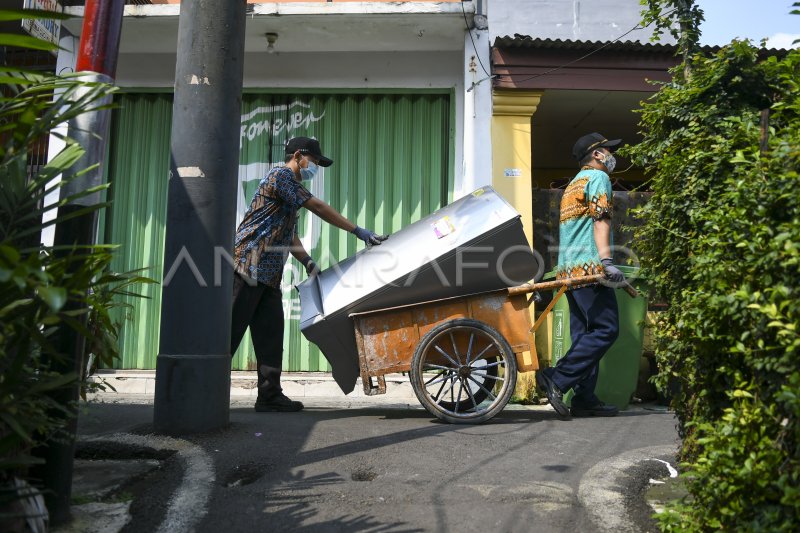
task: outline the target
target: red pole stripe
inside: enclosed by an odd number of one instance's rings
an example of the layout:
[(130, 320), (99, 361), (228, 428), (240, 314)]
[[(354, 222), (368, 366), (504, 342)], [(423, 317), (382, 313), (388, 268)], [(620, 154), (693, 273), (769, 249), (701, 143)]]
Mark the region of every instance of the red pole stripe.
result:
[(87, 0), (84, 9), (84, 18), (76, 67), (76, 71), (90, 71), (100, 73), (115, 78), (125, 0)]

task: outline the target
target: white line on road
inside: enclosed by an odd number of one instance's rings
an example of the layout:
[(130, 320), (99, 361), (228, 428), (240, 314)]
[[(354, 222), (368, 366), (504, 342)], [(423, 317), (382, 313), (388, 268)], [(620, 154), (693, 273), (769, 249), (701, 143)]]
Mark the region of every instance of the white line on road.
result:
[(663, 445), (635, 449), (599, 462), (589, 469), (580, 482), (578, 490), (578, 498), (581, 504), (599, 531), (619, 533), (630, 532), (634, 533), (638, 530), (628, 516), (628, 512), (625, 504), (626, 486), (623, 481), (629, 469), (638, 463), (650, 460), (656, 457), (676, 454), (677, 446)]
[(674, 478), (678, 476), (678, 472), (677, 471), (669, 462), (659, 459), (651, 459), (654, 461), (660, 462), (664, 464), (666, 467), (670, 475), (670, 478)]
[(96, 437), (93, 441), (110, 441), (149, 447), (161, 450), (175, 450), (184, 465), (184, 473), (181, 483), (170, 500), (164, 520), (157, 531), (166, 533), (192, 531), (207, 512), (209, 498), (215, 479), (213, 463), (209, 455), (200, 447), (182, 439), (153, 435), (143, 436), (123, 433)]

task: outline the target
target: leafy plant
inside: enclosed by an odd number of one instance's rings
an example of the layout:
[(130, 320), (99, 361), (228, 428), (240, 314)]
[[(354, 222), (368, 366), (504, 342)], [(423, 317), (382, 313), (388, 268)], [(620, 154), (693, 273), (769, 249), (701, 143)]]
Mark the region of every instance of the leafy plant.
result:
[[(53, 214), (59, 208), (106, 187), (102, 186), (63, 198), (48, 206), (44, 198), (87, 170), (74, 171), (85, 150), (55, 129), (74, 117), (103, 107), (103, 99), (115, 89), (107, 84), (85, 82), (79, 76), (43, 74), (10, 67), (0, 67), (0, 79), (8, 93), (0, 102), (0, 509), (18, 496), (19, 479), (36, 460), (30, 453), (32, 447), (50, 439), (69, 438), (65, 430), (65, 420), (75, 415), (75, 406), (60, 404), (49, 393), (65, 387), (75, 387), (82, 377), (79, 373), (62, 371), (64, 358), (74, 357), (55, 342), (57, 328), (71, 328), (85, 338), (90, 349), (103, 364), (110, 364), (118, 355), (116, 341), (119, 326), (110, 318), (115, 296), (128, 293), (133, 285), (150, 281), (133, 273), (117, 274), (109, 271), (114, 246), (66, 246), (58, 248), (43, 246), (39, 242), (42, 229), (77, 216), (85, 216), (105, 207), (104, 203), (69, 210), (46, 221), (45, 215)], [(66, 143), (65, 148), (31, 177), (28, 170), (28, 155), (40, 140), (50, 134), (60, 136)], [(0, 44), (47, 50), (55, 45), (17, 35), (0, 35)], [(23, 11), (0, 11), (0, 20), (18, 20), (22, 18), (64, 18), (61, 14)]]
[(677, 41), (679, 51), (686, 65), (690, 56), (698, 51), (699, 47), (700, 25), (704, 19), (703, 11), (691, 0), (640, 0), (640, 5), (644, 6), (642, 13), (642, 26), (654, 25), (653, 40), (659, 40), (663, 33), (668, 32)]
[(657, 336), (657, 355), (661, 370), (657, 383), (664, 390), (670, 385), (682, 440), (681, 455), (692, 499), (676, 503), (658, 519), (667, 531), (702, 531), (713, 529), (736, 531), (795, 531), (800, 521), (800, 402), (798, 274), (800, 265), (800, 51), (791, 51), (784, 57), (760, 58), (758, 49), (745, 42), (734, 42), (709, 57), (693, 56), (690, 61), (691, 76), (682, 76), (684, 64), (677, 67), (674, 77), (640, 110), (644, 141), (629, 151), (634, 160), (648, 170), (654, 195), (639, 214), (644, 223), (637, 235), (640, 255), (659, 297), (670, 303)]

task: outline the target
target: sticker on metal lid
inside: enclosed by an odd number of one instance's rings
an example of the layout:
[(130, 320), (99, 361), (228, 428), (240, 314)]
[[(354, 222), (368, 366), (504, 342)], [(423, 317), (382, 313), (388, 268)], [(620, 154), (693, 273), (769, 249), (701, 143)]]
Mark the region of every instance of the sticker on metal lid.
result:
[(473, 196), (477, 197), (481, 196), (484, 192), (484, 188), (480, 188), (471, 193)]
[(433, 225), (434, 232), (437, 238), (440, 239), (454, 232), (455, 228), (450, 220), (448, 216), (446, 216), (436, 221)]

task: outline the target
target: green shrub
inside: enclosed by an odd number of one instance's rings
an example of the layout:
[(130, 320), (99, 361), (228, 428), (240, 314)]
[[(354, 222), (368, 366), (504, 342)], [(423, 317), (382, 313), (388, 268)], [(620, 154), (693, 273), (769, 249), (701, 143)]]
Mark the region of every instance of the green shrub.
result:
[[(781, 57), (760, 58), (757, 49), (745, 42), (735, 42), (709, 57), (694, 57), (689, 70), (675, 69), (673, 82), (665, 85), (640, 111), (645, 140), (630, 151), (635, 161), (645, 166), (652, 179), (653, 199), (639, 212), (644, 224), (636, 236), (638, 249), (659, 297), (670, 303), (657, 338), (657, 355), (661, 370), (657, 383), (663, 390), (670, 386), (683, 440), (681, 453), (692, 501), (677, 503), (660, 518), (664, 530), (795, 531), (800, 523), (800, 368), (800, 314), (798, 286), (800, 266), (800, 50)], [(769, 128), (762, 131), (762, 121), (768, 118)]]

